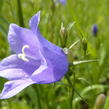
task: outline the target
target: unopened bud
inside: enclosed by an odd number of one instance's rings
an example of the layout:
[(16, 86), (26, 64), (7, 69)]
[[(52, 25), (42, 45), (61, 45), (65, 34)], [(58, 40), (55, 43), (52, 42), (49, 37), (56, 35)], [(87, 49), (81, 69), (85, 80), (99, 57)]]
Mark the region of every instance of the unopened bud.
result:
[(61, 37), (65, 37), (67, 35), (67, 31), (65, 27), (61, 26), (60, 33)]
[(66, 47), (67, 39), (67, 29), (63, 26), (63, 22), (61, 25), (60, 33), (61, 37), (61, 42), (62, 46), (61, 44), (62, 48), (64, 48)]
[(98, 27), (95, 23), (92, 28), (92, 32), (94, 36), (97, 36), (98, 31)]
[(98, 97), (96, 99), (96, 100), (95, 104), (94, 109), (102, 109), (103, 106), (105, 101), (106, 96), (103, 94), (102, 94), (98, 95)]
[(87, 48), (87, 40), (85, 39), (82, 40), (83, 45), (83, 49), (86, 54)]

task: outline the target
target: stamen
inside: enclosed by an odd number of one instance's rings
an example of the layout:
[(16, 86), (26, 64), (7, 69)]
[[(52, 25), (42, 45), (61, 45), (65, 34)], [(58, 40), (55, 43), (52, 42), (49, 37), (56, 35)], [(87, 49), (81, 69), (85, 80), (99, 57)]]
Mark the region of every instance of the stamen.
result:
[(26, 55), (26, 54), (24, 50), (27, 48), (29, 48), (29, 46), (28, 45), (24, 45), (22, 48), (22, 53)]
[(30, 47), (28, 45), (24, 45), (22, 48), (22, 53), (18, 54), (18, 58), (22, 59), (24, 61), (28, 62), (30, 60), (26, 58), (26, 56), (25, 49)]

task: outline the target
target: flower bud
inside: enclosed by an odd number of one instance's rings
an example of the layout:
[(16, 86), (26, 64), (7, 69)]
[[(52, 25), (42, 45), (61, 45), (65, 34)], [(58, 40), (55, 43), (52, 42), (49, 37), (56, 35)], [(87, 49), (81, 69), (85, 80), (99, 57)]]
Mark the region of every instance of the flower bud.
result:
[(63, 22), (61, 25), (60, 33), (61, 37), (61, 42), (62, 46), (61, 44), (62, 48), (64, 48), (66, 47), (67, 39), (67, 29), (63, 26)]
[(86, 54), (87, 48), (87, 40), (85, 38), (82, 40), (84, 53)]
[(97, 36), (98, 30), (98, 28), (96, 24), (94, 24), (92, 28), (92, 32), (94, 36)]
[(66, 0), (59, 0), (59, 2), (63, 5), (67, 4), (66, 3)]
[(60, 34), (62, 38), (66, 36), (67, 32), (66, 28), (62, 26), (61, 25)]
[(95, 105), (94, 109), (102, 109), (103, 106), (105, 101), (106, 96), (103, 94), (102, 94), (98, 95), (98, 97), (96, 99)]

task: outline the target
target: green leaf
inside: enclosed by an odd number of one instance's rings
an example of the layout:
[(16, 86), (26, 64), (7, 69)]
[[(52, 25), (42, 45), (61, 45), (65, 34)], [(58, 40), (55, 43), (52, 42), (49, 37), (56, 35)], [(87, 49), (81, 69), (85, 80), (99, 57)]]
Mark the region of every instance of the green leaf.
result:
[(67, 26), (67, 31), (69, 32), (72, 28), (76, 22), (75, 21), (71, 23)]

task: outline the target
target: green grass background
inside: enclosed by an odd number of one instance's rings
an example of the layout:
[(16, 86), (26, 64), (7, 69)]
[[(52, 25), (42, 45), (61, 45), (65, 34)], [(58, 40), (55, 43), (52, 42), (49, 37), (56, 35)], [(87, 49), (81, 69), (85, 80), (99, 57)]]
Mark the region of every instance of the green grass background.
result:
[[(56, 7), (51, 0), (20, 0), (21, 2), (24, 25), (27, 28), (29, 28), (28, 23), (30, 18), (36, 13), (40, 10), (41, 12), (41, 20), (39, 26), (40, 30), (42, 34), (46, 39), (59, 46), (61, 46), (61, 40), (60, 42), (61, 37), (60, 32), (62, 22), (64, 27), (68, 28), (74, 21), (75, 23), (71, 29), (67, 33), (68, 37), (67, 40), (66, 47), (68, 47), (77, 40), (81, 40), (78, 44), (73, 47), (68, 56), (70, 62), (82, 60), (99, 59), (99, 62), (87, 63), (75, 66), (71, 66), (68, 75), (73, 86), (74, 87), (70, 87), (68, 82), (65, 77), (59, 82), (53, 84), (43, 85), (36, 84), (30, 86), (14, 97), (7, 100), (0, 100), (0, 109), (72, 109), (109, 109), (109, 0), (67, 0), (67, 5), (58, 4)], [(22, 26), (22, 22), (21, 13), (19, 13), (19, 9), (18, 0), (0, 0), (0, 60), (10, 55), (10, 50), (9, 45), (7, 39), (8, 29), (10, 23), (14, 23)], [(98, 33), (96, 37), (92, 35), (92, 28), (95, 23), (98, 27)], [(2, 91), (3, 85), (6, 80), (0, 77), (0, 89)], [(105, 98), (101, 97), (101, 93), (104, 94)], [(63, 37), (64, 42), (66, 37)], [(97, 97), (99, 102), (97, 103)]]

